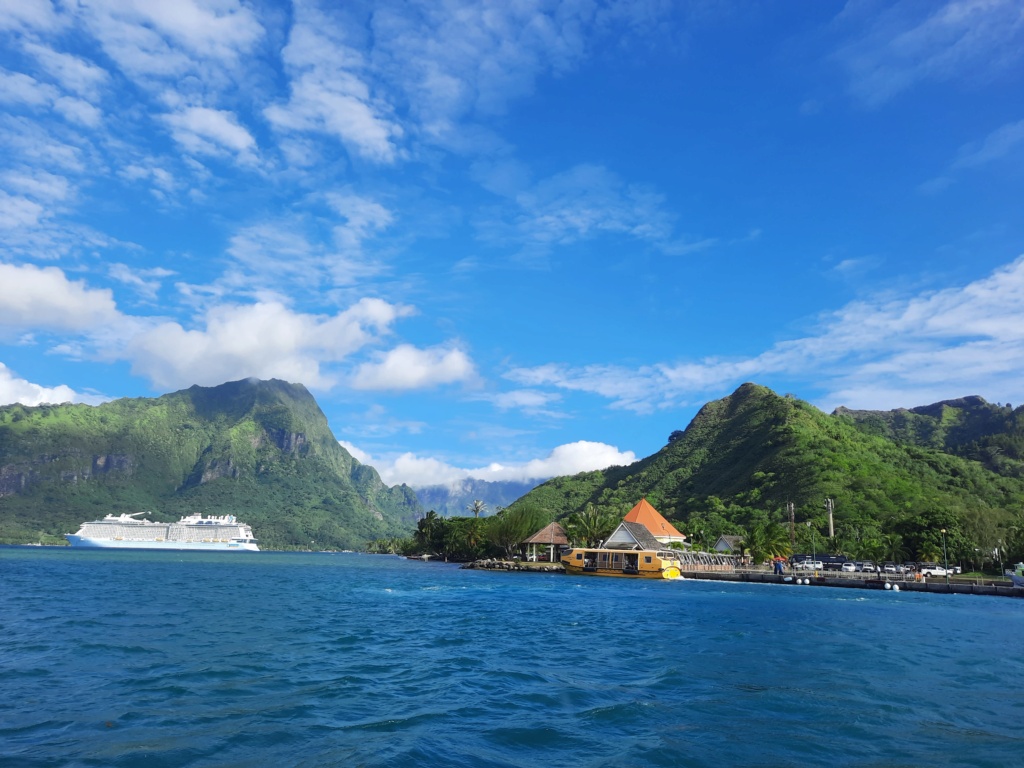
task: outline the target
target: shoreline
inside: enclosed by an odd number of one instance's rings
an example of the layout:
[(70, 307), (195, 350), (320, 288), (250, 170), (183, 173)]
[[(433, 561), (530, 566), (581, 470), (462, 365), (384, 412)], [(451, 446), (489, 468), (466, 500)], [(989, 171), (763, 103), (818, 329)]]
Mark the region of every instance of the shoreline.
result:
[[(811, 586), (847, 589), (858, 589), (921, 592), (943, 594), (962, 594), (1018, 598), (1024, 598), (1024, 589), (1007, 584), (1001, 585), (994, 582), (980, 583), (933, 581), (924, 581), (877, 578), (846, 578), (834, 576), (808, 575), (793, 576), (756, 571), (713, 571), (683, 570), (681, 579), (741, 583), (756, 583), (795, 586)], [(548, 573), (566, 573), (560, 563), (536, 562), (525, 562), (491, 559), (474, 561), (461, 564), (460, 569), (508, 572)]]

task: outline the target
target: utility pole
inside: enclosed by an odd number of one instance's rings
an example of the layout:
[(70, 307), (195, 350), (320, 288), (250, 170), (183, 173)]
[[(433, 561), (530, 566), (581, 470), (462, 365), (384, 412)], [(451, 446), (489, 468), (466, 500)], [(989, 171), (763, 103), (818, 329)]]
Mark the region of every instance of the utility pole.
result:
[(825, 502), (825, 506), (828, 516), (829, 538), (831, 539), (835, 537), (833, 516), (834, 506), (834, 501), (830, 498), (826, 498)]
[(791, 550), (795, 552), (795, 504), (791, 501), (787, 501), (787, 509), (789, 516), (790, 537), (791, 543)]

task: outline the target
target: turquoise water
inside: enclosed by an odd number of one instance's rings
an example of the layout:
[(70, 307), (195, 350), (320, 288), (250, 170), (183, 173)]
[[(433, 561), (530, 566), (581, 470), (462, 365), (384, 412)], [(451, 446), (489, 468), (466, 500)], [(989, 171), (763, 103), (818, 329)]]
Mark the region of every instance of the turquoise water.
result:
[(351, 554), (90, 552), (43, 548), (0, 548), (0, 766), (537, 766), (732, 766), (1010, 766), (1024, 763), (1024, 600), (701, 582), (658, 582), (460, 570), (453, 566)]

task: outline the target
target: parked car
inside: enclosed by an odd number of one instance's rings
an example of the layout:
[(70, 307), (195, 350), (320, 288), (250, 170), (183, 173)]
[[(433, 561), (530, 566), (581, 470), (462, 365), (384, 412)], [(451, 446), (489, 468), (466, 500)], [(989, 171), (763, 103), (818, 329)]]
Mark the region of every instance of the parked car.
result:
[(872, 573), (876, 572), (876, 568), (872, 561), (865, 561), (860, 564), (859, 572)]
[(890, 574), (895, 574), (898, 572), (895, 564), (891, 562), (885, 562), (882, 567), (882, 572)]
[(852, 573), (856, 571), (856, 564), (853, 562), (844, 562), (841, 567), (841, 571), (845, 573)]
[(920, 572), (922, 576), (935, 577), (940, 576), (944, 577), (949, 575), (947, 571), (943, 566), (934, 564), (922, 564), (920, 568)]
[(808, 559), (799, 562), (793, 567), (797, 570), (823, 570), (823, 565), (821, 560), (812, 560)]

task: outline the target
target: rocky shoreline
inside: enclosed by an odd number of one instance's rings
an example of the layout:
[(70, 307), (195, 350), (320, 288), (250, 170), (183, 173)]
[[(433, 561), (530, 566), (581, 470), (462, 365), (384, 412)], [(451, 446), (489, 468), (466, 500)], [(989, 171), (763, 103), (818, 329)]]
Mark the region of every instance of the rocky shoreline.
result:
[(564, 573), (565, 569), (560, 563), (517, 561), (488, 558), (463, 564), (460, 569), (475, 569), (528, 572), (537, 573)]

